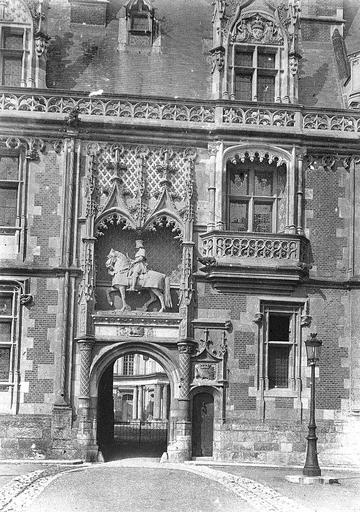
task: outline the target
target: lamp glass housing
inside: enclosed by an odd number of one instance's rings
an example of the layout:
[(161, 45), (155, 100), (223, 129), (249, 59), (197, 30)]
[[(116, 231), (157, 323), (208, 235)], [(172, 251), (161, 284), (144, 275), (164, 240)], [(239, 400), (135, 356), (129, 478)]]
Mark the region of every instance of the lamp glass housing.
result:
[(313, 336), (311, 336), (305, 341), (307, 357), (308, 364), (315, 364), (319, 361), (320, 357), (322, 342), (322, 341)]

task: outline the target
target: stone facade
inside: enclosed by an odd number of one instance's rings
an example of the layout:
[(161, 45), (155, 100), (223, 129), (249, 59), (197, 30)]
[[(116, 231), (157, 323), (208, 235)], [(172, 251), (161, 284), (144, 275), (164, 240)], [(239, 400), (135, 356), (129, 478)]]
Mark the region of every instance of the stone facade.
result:
[[(355, 68), (359, 7), (349, 0), (268, 2), (161, 0), (51, 0), (45, 1), (7, 0), (0, 5), (1, 66), (4, 70), (0, 94), (1, 125), (0, 136), (0, 266), (0, 424), (0, 458), (99, 458), (99, 438), (111, 440), (111, 367), (120, 358), (134, 353), (156, 361), (168, 378), (168, 458), (176, 462), (210, 453), (214, 459), (287, 465), (303, 464), (309, 411), (310, 388), (304, 341), (313, 332), (324, 342), (316, 376), (319, 465), (358, 465), (360, 450), (359, 314), (360, 236), (358, 186), (360, 117), (353, 101), (357, 94)], [(127, 273), (139, 239), (143, 240), (147, 266), (154, 279), (140, 286), (137, 293), (128, 291)], [(23, 30), (23, 44), (19, 47), (18, 30)], [(12, 62), (5, 48), (12, 48)]]

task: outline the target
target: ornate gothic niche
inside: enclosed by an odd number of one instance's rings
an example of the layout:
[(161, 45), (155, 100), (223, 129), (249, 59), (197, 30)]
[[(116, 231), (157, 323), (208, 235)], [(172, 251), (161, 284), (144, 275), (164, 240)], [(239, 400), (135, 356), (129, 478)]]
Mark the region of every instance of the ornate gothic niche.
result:
[(221, 341), (213, 342), (209, 337), (209, 330), (205, 328), (204, 339), (199, 340), (199, 347), (197, 353), (191, 358), (192, 366), (192, 378), (191, 387), (193, 388), (199, 386), (209, 386), (222, 387), (226, 385), (227, 377), (227, 345), (224, 333)]
[[(223, 98), (246, 101), (275, 102), (297, 102), (297, 77), (299, 54), (298, 49), (299, 9), (297, 0), (289, 0), (288, 5), (281, 4), (278, 8), (271, 2), (260, 2), (256, 0), (248, 0), (244, 2), (230, 2), (225, 8), (225, 15), (221, 16), (222, 36), (214, 38), (214, 47), (224, 46), (226, 50), (226, 56), (221, 88)], [(217, 13), (223, 11), (217, 8), (214, 13), (216, 18)]]
[[(182, 245), (179, 236), (179, 229), (172, 220), (164, 217), (154, 219), (147, 227), (140, 230), (131, 225), (128, 218), (119, 213), (109, 214), (103, 216), (96, 225), (95, 263), (96, 267), (96, 310), (110, 310), (111, 308), (107, 301), (106, 290), (110, 288), (112, 283), (112, 278), (109, 274), (105, 264), (109, 253), (113, 249), (122, 253), (134, 260), (136, 250), (135, 241), (141, 239), (145, 248), (148, 268), (164, 274), (170, 278), (171, 296), (173, 306), (165, 310), (169, 312), (178, 312), (178, 291), (181, 277)], [(139, 293), (128, 293), (126, 299), (132, 310), (140, 310), (149, 298), (148, 292), (144, 289)], [(115, 309), (121, 309), (121, 300), (118, 294), (115, 298)], [(159, 304), (155, 302), (150, 311), (157, 311)]]
[(137, 51), (160, 51), (161, 44), (160, 23), (155, 16), (155, 10), (150, 0), (128, 0), (118, 13), (119, 23), (118, 48), (120, 51), (129, 50), (133, 48)]

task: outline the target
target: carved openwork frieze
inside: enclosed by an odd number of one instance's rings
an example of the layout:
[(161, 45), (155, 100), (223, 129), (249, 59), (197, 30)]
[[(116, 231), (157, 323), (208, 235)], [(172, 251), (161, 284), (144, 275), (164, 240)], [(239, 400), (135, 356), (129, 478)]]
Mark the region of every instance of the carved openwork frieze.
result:
[(343, 167), (348, 171), (352, 163), (356, 164), (360, 163), (360, 155), (350, 155), (328, 154), (321, 154), (309, 153), (304, 157), (304, 161), (305, 167), (310, 171), (319, 171), (317, 170), (334, 171), (339, 167)]
[(132, 101), (127, 98), (121, 99), (106, 99), (99, 97), (91, 98), (77, 94), (64, 96), (55, 94), (30, 94), (25, 91), (20, 94), (12, 93), (3, 93), (0, 97), (0, 109), (27, 112), (33, 111), (67, 115), (71, 109), (78, 109), (81, 116), (96, 116), (118, 118), (124, 121), (145, 119), (150, 122), (162, 121), (196, 123), (215, 123), (215, 106), (206, 104), (186, 104), (182, 102), (142, 101)]
[[(223, 104), (198, 102), (189, 109), (195, 117), (196, 111), (196, 120), (186, 114), (182, 115), (180, 107), (174, 103), (172, 110), (179, 114), (165, 119), (175, 125), (189, 123), (189, 128), (193, 126), (193, 122), (206, 123), (210, 122), (217, 126), (227, 126), (232, 124), (234, 128), (245, 131), (252, 125), (267, 131), (271, 126), (275, 131), (279, 128), (285, 128), (301, 134), (302, 130), (321, 131), (327, 130), (334, 132), (345, 133), (348, 138), (352, 133), (354, 137), (360, 132), (360, 115), (355, 112), (349, 114), (342, 112), (327, 113), (311, 110), (311, 112), (295, 107), (255, 108), (249, 104), (241, 107), (230, 102)], [(11, 93), (5, 92), (0, 94), (0, 112), (45, 112), (49, 115), (63, 114), (67, 120), (71, 110), (78, 108), (81, 116), (101, 117), (101, 122), (106, 122), (106, 118), (124, 118), (135, 122), (142, 119), (157, 120), (157, 117), (143, 117), (136, 112), (123, 112), (120, 106), (127, 103), (127, 99), (119, 99), (90, 98), (84, 95), (63, 96), (59, 94), (31, 94), (25, 89), (20, 93)], [(219, 115), (215, 121), (215, 114), (216, 109)], [(211, 122), (209, 116), (208, 111), (211, 111)], [(97, 143), (92, 146), (99, 146)]]
[(39, 138), (27, 137), (0, 137), (1, 141), (4, 143), (7, 148), (14, 150), (19, 150), (23, 149), (25, 152), (25, 158), (28, 160), (38, 160), (40, 157), (40, 153), (44, 152), (46, 148), (46, 144), (44, 140)]
[(271, 109), (245, 108), (229, 106), (230, 107), (224, 107), (223, 112), (223, 122), (226, 124), (251, 125), (259, 126), (294, 127), (295, 125), (295, 113), (296, 112), (284, 109)]

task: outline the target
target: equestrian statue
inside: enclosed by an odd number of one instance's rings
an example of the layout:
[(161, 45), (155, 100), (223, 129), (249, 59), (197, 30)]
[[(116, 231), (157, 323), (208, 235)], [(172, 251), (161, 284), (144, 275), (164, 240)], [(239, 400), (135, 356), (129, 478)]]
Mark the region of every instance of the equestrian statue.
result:
[(142, 310), (146, 311), (151, 303), (159, 299), (161, 307), (159, 312), (162, 312), (166, 308), (172, 307), (170, 291), (170, 279), (165, 274), (148, 269), (145, 249), (142, 240), (136, 240), (136, 253), (133, 261), (126, 255), (118, 251), (111, 249), (107, 257), (106, 266), (110, 275), (113, 276), (112, 285), (107, 291), (107, 298), (110, 306), (114, 307), (113, 294), (119, 291), (122, 301), (122, 306), (121, 311), (130, 310), (130, 306), (126, 302), (126, 292), (131, 291), (138, 291), (144, 289), (148, 289), (150, 294), (150, 299), (143, 305)]

